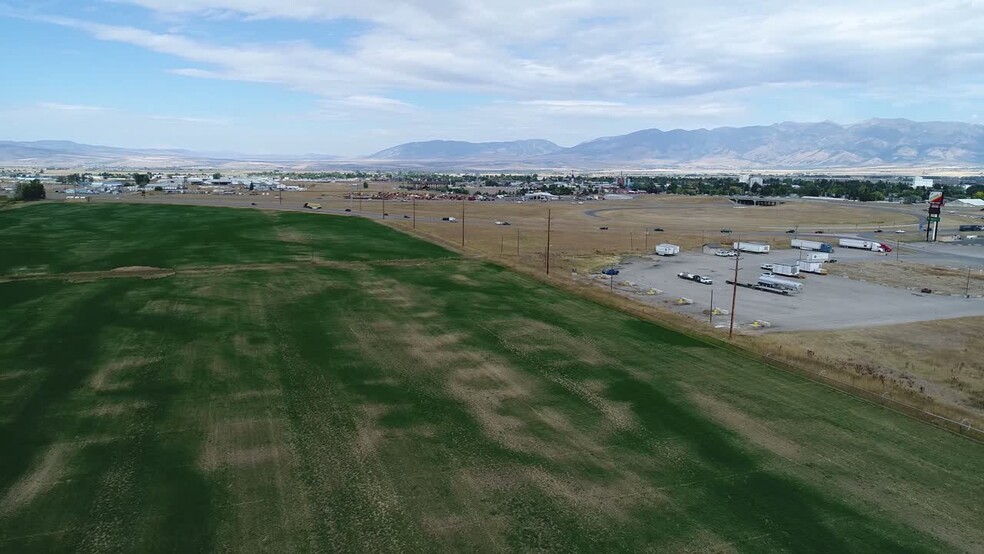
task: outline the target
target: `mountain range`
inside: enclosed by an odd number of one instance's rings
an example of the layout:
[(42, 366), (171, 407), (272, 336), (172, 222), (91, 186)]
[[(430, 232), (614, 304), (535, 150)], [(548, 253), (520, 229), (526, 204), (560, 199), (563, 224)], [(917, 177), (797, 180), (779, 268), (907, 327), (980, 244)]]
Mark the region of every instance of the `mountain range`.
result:
[(185, 150), (133, 149), (85, 145), (67, 141), (0, 142), (0, 166), (87, 167), (91, 168), (184, 167), (222, 168), (227, 167), (286, 168), (299, 170), (356, 168), (461, 170), (554, 169), (659, 169), (663, 168), (720, 170), (765, 169), (901, 168), (927, 166), (984, 167), (984, 125), (952, 122), (918, 122), (902, 119), (874, 119), (846, 126), (831, 122), (807, 123), (786, 122), (773, 125), (690, 130), (646, 129), (623, 135), (598, 138), (566, 148), (542, 139), (476, 143), (444, 140), (404, 143), (361, 158), (342, 158), (318, 154), (291, 156), (251, 156), (236, 154), (205, 154)]

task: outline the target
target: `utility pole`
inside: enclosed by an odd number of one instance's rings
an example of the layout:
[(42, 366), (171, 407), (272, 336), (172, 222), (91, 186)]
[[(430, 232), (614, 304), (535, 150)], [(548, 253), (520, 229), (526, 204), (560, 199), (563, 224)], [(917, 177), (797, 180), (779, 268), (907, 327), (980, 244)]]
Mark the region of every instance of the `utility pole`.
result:
[(633, 237), (634, 233), (631, 231), (630, 232), (630, 254), (633, 250)]
[(550, 249), (551, 227), (551, 211), (552, 210), (548, 209), (547, 232), (546, 255), (546, 274), (549, 275), (550, 267)]
[(520, 232), (521, 231), (517, 230), (516, 243), (516, 251), (517, 263), (519, 263), (520, 255)]
[(648, 239), (649, 233), (647, 229), (645, 232), (645, 252), (647, 253), (649, 252)]
[(386, 215), (385, 205), (385, 201), (386, 199), (384, 195), (382, 198), (382, 219), (385, 219)]
[(465, 205), (466, 197), (464, 196), (462, 197), (461, 218), (461, 246), (463, 247), (465, 244)]
[(283, 184), (281, 184), (278, 188), (279, 204), (282, 205), (282, 200)]
[(416, 203), (416, 199), (415, 196), (412, 200), (412, 214), (413, 212), (412, 221), (412, 228), (415, 229), (416, 209), (415, 210)]
[(965, 294), (966, 298), (970, 298), (969, 292), (970, 284), (971, 272), (971, 268), (972, 267), (968, 266), (967, 271), (967, 277)]
[(504, 235), (500, 235), (500, 257), (503, 257), (504, 245)]
[[(733, 285), (733, 295), (730, 315), (729, 334), (729, 339), (733, 338), (734, 319), (735, 315), (736, 298), (738, 285), (738, 275), (740, 255), (740, 249), (736, 254), (735, 259), (735, 263)], [(740, 235), (739, 234), (738, 239), (740, 245)]]
[(899, 261), (900, 251), (900, 240), (901, 239), (897, 238), (897, 244), (896, 251), (897, 257), (896, 255), (897, 261)]
[(714, 304), (713, 303), (714, 296), (714, 292), (713, 288), (711, 288), (710, 295), (710, 302), (709, 319), (709, 323), (713, 325)]

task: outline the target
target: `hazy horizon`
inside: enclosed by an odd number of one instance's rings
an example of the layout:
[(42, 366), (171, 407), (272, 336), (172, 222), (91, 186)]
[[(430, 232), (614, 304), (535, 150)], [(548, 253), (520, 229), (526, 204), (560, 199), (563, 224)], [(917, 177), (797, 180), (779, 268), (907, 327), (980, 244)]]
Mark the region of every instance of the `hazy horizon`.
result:
[(0, 0), (0, 43), (8, 53), (3, 66), (10, 80), (0, 93), (0, 139), (19, 141), (58, 139), (111, 146), (280, 155), (312, 153), (357, 158), (404, 142), (442, 140), (477, 142), (546, 139), (562, 146), (647, 129), (693, 129), (826, 120), (847, 124), (877, 118), (977, 123), (984, 94), (984, 40), (977, 31), (984, 22), (984, 6), (955, 1), (927, 5), (917, 2), (830, 3), (804, 7), (770, 0), (723, 7), (707, 2), (540, 2), (429, 1), (356, 3), (298, 0), (289, 3), (259, 0), (126, 0), (52, 1)]

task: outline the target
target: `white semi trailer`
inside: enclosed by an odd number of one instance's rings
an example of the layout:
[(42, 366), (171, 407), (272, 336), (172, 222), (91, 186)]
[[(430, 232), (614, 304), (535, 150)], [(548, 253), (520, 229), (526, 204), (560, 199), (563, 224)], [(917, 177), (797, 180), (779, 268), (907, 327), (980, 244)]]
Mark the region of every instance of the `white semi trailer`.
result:
[(768, 253), (770, 250), (770, 244), (747, 242), (734, 242), (733, 245), (734, 250), (755, 253)]
[(859, 239), (842, 238), (838, 240), (841, 247), (860, 249), (883, 253), (892, 251), (891, 247), (886, 244), (871, 240)]

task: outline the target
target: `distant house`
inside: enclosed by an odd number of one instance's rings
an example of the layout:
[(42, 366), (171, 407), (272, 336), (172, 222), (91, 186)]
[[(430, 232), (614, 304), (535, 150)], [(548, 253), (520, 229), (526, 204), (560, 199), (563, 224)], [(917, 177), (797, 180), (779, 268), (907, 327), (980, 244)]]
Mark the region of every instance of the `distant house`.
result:
[(915, 176), (911, 178), (913, 180), (912, 184), (913, 188), (932, 188), (934, 184), (933, 179), (926, 178)]

